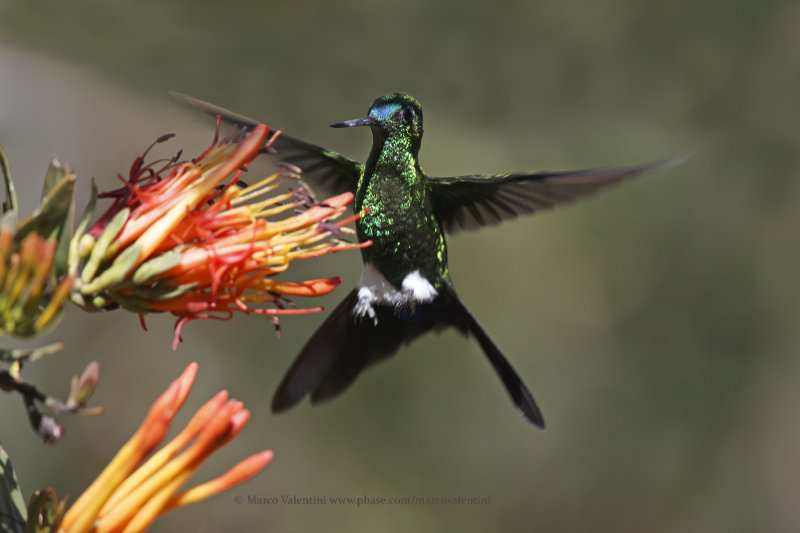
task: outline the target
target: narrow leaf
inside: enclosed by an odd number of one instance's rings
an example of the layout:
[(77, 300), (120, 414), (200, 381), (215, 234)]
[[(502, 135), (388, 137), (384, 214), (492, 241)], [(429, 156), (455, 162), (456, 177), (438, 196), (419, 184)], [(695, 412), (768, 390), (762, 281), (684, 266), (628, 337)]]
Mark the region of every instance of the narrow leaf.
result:
[(35, 232), (45, 238), (58, 238), (68, 216), (71, 212), (72, 200), (76, 177), (75, 173), (68, 173), (57, 184), (53, 186), (39, 208), (32, 215), (21, 222), (18, 231), (17, 237), (20, 241), (31, 232)]
[(17, 209), (18, 203), (6, 155), (1, 145), (0, 147), (0, 180), (2, 180), (5, 193), (5, 198), (2, 204), (2, 212), (5, 213)]
[(15, 473), (11, 464), (10, 458), (0, 443), (0, 532), (7, 533), (25, 533), (27, 518), (27, 508)]
[(48, 197), (50, 193), (63, 178), (70, 173), (68, 166), (60, 163), (57, 159), (53, 159), (50, 164), (46, 173), (41, 198), (42, 202)]
[(135, 266), (139, 259), (142, 249), (141, 245), (135, 245), (126, 249), (116, 257), (111, 265), (89, 283), (80, 288), (83, 294), (89, 294), (99, 292), (107, 289), (112, 286), (122, 282)]
[(142, 298), (147, 302), (160, 301), (164, 301), (179, 298), (197, 288), (200, 283), (193, 282), (177, 286), (173, 286), (166, 283), (157, 285), (153, 287), (131, 286), (130, 288), (135, 295)]
[(82, 215), (74, 234), (69, 242), (68, 259), (67, 261), (69, 274), (76, 275), (80, 260), (80, 241), (83, 235), (86, 231), (93, 217), (97, 198), (97, 187), (93, 179), (91, 185), (90, 199)]
[(122, 208), (112, 219), (107, 225), (105, 229), (94, 245), (88, 260), (81, 274), (81, 280), (85, 283), (90, 282), (94, 277), (106, 253), (114, 238), (119, 234), (126, 222), (130, 212), (129, 208)]
[(154, 277), (178, 265), (181, 259), (181, 252), (173, 249), (143, 263), (135, 272), (132, 279), (135, 284), (140, 285), (149, 281)]

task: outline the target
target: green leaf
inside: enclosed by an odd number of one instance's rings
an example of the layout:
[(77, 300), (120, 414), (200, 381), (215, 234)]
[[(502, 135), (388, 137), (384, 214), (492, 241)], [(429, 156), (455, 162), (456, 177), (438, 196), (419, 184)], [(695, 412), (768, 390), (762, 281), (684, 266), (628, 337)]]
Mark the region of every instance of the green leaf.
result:
[[(80, 289), (83, 294), (89, 294), (103, 291), (122, 282), (135, 266), (138, 260), (142, 250), (142, 245), (135, 245), (127, 248), (117, 256), (111, 265), (89, 283), (85, 285)], [(95, 245), (95, 250), (100, 243), (100, 239)], [(94, 257), (94, 249), (92, 255)]]
[(75, 275), (79, 266), (80, 260), (80, 240), (87, 230), (93, 216), (97, 198), (97, 187), (93, 178), (91, 185), (90, 199), (82, 215), (74, 234), (69, 242), (68, 259), (68, 270), (70, 274)]
[(81, 274), (81, 280), (85, 283), (92, 281), (108, 249), (125, 224), (131, 209), (126, 207), (120, 210), (107, 225), (105, 229), (94, 245), (87, 261)]
[[(53, 272), (54, 280), (61, 279), (67, 272), (67, 264), (74, 212), (74, 203), (72, 199), (72, 191), (69, 191), (68, 206), (66, 211), (63, 215), (61, 222), (54, 231), (58, 243), (54, 260)], [(66, 164), (63, 165), (55, 159), (53, 159), (46, 174), (43, 188), (42, 197), (43, 204), (48, 201), (52, 194), (57, 194), (57, 188), (62, 180), (71, 176), (74, 182), (76, 174), (70, 171)]]
[(41, 197), (42, 203), (48, 197), (50, 193), (63, 178), (70, 173), (68, 165), (62, 164), (56, 159), (53, 159), (46, 173)]
[(198, 282), (194, 282), (175, 287), (167, 284), (160, 284), (154, 287), (142, 287), (134, 285), (126, 286), (126, 295), (119, 291), (113, 291), (111, 297), (115, 303), (130, 311), (140, 313), (153, 312), (151, 306), (153, 302), (163, 301), (178, 298), (192, 291), (198, 286)]
[(181, 257), (180, 251), (173, 249), (145, 262), (137, 268), (132, 278), (134, 283), (138, 285), (145, 284), (156, 276), (176, 266), (180, 263)]
[(2, 212), (5, 213), (17, 209), (17, 199), (6, 155), (1, 145), (0, 147), (0, 180), (2, 180), (5, 191), (5, 199), (2, 204)]
[(68, 225), (68, 231), (71, 231), (71, 221), (70, 217), (72, 212), (73, 196), (76, 178), (76, 174), (71, 172), (66, 174), (54, 185), (50, 188), (40, 207), (29, 217), (22, 221), (18, 229), (17, 238), (19, 242), (31, 232), (35, 232), (45, 238), (59, 238), (62, 234), (63, 228)]
[(68, 266), (69, 248), (72, 235), (72, 223), (74, 206), (71, 202), (57, 237), (57, 246), (54, 259), (53, 270), (54, 281), (59, 280), (68, 273)]
[(15, 473), (11, 464), (10, 458), (0, 443), (0, 531), (4, 533), (25, 533), (28, 515), (27, 510), (21, 490)]
[[(194, 282), (176, 286), (171, 285), (166, 282), (150, 287), (145, 287), (133, 285), (128, 287), (134, 294), (145, 302), (164, 301), (178, 298), (190, 292), (199, 286), (199, 282)], [(118, 295), (114, 294), (114, 299), (118, 300)]]

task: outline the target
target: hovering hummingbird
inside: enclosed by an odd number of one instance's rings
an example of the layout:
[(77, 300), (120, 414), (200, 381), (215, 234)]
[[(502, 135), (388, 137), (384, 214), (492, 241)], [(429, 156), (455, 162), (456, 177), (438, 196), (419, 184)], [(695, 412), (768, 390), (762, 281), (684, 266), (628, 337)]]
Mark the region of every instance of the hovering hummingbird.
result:
[[(365, 165), (318, 146), (281, 133), (272, 146), (276, 157), (303, 170), (303, 178), (338, 193), (350, 191), (355, 193), (354, 211), (366, 213), (355, 223), (359, 242), (372, 241), (372, 245), (361, 249), (364, 267), (358, 284), (331, 313), (304, 346), (278, 387), (272, 402), (273, 412), (285, 411), (310, 394), (312, 404), (329, 399), (346, 390), (364, 369), (394, 354), (403, 345), (427, 332), (453, 326), (465, 335), (474, 335), (523, 417), (543, 429), (544, 419), (529, 390), (492, 340), (455, 293), (449, 274), (445, 236), (463, 229), (470, 230), (565, 203), (631, 177), (673, 166), (685, 160), (684, 156), (624, 167), (448, 177), (428, 177), (419, 166), (419, 153), (423, 131), (423, 113), (416, 99), (404, 93), (392, 93), (374, 100), (366, 117), (330, 125), (335, 128), (366, 126), (372, 130), (373, 144)], [(259, 122), (185, 95), (172, 93), (176, 99), (248, 131)]]

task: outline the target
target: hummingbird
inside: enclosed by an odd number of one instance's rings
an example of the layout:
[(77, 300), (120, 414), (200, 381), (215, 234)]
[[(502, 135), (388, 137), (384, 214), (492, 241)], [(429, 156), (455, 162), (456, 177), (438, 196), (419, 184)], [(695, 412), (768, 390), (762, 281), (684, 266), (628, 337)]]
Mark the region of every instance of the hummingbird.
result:
[[(363, 270), (357, 285), (336, 307), (305, 344), (280, 383), (271, 403), (273, 412), (286, 411), (309, 394), (312, 404), (328, 400), (345, 391), (366, 368), (393, 355), (401, 346), (430, 331), (453, 327), (466, 336), (474, 336), (523, 418), (544, 429), (544, 416), (524, 382), (457, 294), (449, 272), (445, 235), (489, 225), (566, 203), (623, 180), (679, 164), (687, 157), (682, 155), (642, 164), (616, 167), (445, 177), (430, 177), (420, 168), (419, 157), (423, 131), (423, 115), (421, 105), (406, 93), (391, 93), (373, 101), (366, 117), (331, 124), (333, 128), (368, 127), (372, 133), (372, 147), (364, 165), (325, 148), (280, 133), (269, 149), (279, 160), (300, 167), (304, 179), (338, 194), (347, 191), (355, 193), (354, 210), (363, 214), (355, 223), (358, 240), (372, 245), (362, 248)], [(175, 99), (240, 128), (243, 133), (257, 125), (257, 121), (212, 104), (174, 92)]]

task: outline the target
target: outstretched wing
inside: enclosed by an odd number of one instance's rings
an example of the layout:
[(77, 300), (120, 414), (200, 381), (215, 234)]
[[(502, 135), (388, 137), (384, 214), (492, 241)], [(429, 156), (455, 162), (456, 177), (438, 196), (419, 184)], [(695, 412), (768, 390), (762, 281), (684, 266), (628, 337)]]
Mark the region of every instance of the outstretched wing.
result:
[(471, 230), (484, 225), (494, 225), (522, 214), (532, 213), (594, 193), (601, 188), (615, 184), (625, 179), (674, 166), (684, 161), (689, 155), (683, 154), (669, 158), (642, 164), (619, 167), (521, 173), (497, 175), (472, 175), (453, 177), (429, 177), (427, 182), (432, 199), (434, 210), (446, 232), (453, 233), (462, 229)]
[[(341, 155), (282, 133), (272, 145), (271, 150), (279, 160), (299, 167), (302, 171), (303, 179), (327, 189), (332, 193), (354, 192), (364, 166)], [(213, 117), (220, 116), (222, 121), (242, 128), (242, 132), (249, 131), (260, 122), (207, 102), (175, 92), (170, 92), (172, 96), (178, 100)], [(278, 129), (268, 124), (274, 130)]]

